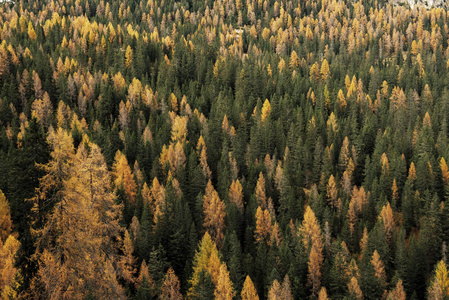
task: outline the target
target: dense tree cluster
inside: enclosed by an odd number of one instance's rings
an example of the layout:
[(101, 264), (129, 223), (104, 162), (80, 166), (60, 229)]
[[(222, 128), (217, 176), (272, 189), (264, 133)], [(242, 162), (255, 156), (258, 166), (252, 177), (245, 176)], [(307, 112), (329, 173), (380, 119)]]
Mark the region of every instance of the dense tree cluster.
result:
[(396, 6), (384, 1), (289, 0), (123, 1), (86, 0), (22, 1), (0, 3), (0, 293), (2, 299), (21, 297), (36, 299), (368, 299), (446, 299), (449, 295), (448, 255), (449, 231), (449, 44), (448, 11), (438, 8)]

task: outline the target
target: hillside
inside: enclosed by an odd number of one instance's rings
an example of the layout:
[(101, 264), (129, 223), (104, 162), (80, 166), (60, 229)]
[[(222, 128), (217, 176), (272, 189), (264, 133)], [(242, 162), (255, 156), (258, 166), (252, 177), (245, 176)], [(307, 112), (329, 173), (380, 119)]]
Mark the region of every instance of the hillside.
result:
[(446, 299), (449, 294), (447, 255), (449, 220), (449, 90), (448, 11), (438, 5), (398, 5), (376, 1), (296, 0), (114, 1), (95, 0), (23, 1), (0, 3), (0, 293), (3, 298), (56, 299)]

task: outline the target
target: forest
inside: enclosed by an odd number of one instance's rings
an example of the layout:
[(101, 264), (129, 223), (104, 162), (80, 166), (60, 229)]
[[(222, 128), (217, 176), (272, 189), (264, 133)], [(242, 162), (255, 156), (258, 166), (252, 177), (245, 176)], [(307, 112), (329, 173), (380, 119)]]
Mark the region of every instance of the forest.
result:
[(199, 299), (248, 300), (277, 299), (362, 300), (449, 299), (448, 247), (449, 239), (449, 12), (445, 8), (401, 5), (382, 0), (110, 0), (21, 0), (0, 2), (0, 299)]

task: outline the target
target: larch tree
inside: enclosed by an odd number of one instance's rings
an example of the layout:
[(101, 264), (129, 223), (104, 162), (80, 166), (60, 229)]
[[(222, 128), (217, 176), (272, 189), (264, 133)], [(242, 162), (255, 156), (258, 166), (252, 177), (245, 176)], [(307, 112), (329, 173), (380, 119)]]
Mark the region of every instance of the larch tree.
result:
[(135, 284), (135, 273), (138, 271), (135, 267), (136, 260), (133, 255), (134, 250), (133, 243), (129, 234), (128, 230), (125, 230), (123, 241), (122, 249), (123, 253), (123, 258), (119, 261), (120, 271), (119, 275), (129, 284)]
[(242, 214), (244, 210), (243, 195), (243, 189), (241, 184), (239, 180), (237, 179), (238, 180), (233, 180), (229, 189), (229, 194), (228, 192), (229, 199), (232, 204), (233, 202)]
[(441, 170), (444, 187), (446, 195), (447, 196), (449, 196), (449, 169), (444, 158), (445, 157), (442, 157), (439, 165)]
[(282, 295), (281, 286), (277, 279), (275, 279), (272, 284), (269, 290), (268, 295), (268, 300), (278, 300), (282, 299)]
[(262, 172), (260, 172), (259, 175), (255, 190), (255, 193), (258, 205), (261, 206), (262, 209), (267, 209), (268, 205), (267, 203), (266, 192), (265, 180)]
[(160, 299), (163, 300), (179, 300), (183, 299), (182, 295), (180, 291), (180, 282), (173, 269), (170, 267), (167, 272), (162, 286), (161, 289)]
[(155, 225), (157, 225), (162, 216), (165, 209), (165, 190), (164, 186), (160, 184), (158, 178), (154, 177), (151, 188), (149, 192), (149, 194), (150, 204), (153, 211), (153, 221)]
[(358, 283), (358, 281), (356, 277), (352, 277), (349, 284), (348, 283), (349, 294), (353, 296), (358, 300), (362, 300), (363, 298), (363, 294)]
[(338, 197), (338, 191), (336, 183), (335, 178), (332, 174), (329, 178), (327, 186), (327, 198), (330, 205), (332, 207), (335, 209), (340, 210), (341, 208), (341, 201)]
[(320, 291), (318, 295), (318, 300), (329, 300), (327, 293), (327, 291), (325, 287), (323, 286)]
[(393, 232), (394, 226), (394, 218), (392, 209), (389, 202), (387, 202), (387, 204), (383, 206), (383, 207), (379, 216), (379, 220), (382, 222), (385, 234), (387, 241), (390, 241)]
[(134, 206), (135, 203), (135, 199), (137, 192), (137, 185), (134, 179), (131, 168), (128, 163), (126, 156), (119, 150), (118, 150), (115, 156), (113, 167), (113, 175), (114, 183), (116, 188), (124, 188), (125, 193), (129, 200)]
[(290, 280), (288, 275), (285, 275), (281, 288), (281, 298), (284, 300), (294, 300), (291, 289), (291, 285)]
[(220, 200), (220, 199), (210, 180), (209, 179), (206, 189), (205, 194), (203, 197), (203, 205), (204, 219), (203, 226), (210, 235), (219, 248), (221, 247), (224, 238), (225, 220), (226, 215), (224, 202)]
[(220, 271), (217, 284), (215, 289), (214, 291), (215, 299), (220, 300), (232, 300), (235, 295), (235, 291), (233, 290), (233, 286), (229, 276), (229, 272), (225, 263), (220, 264)]
[(18, 251), (20, 247), (20, 243), (13, 235), (9, 235), (4, 243), (0, 239), (0, 297), (3, 299), (16, 299), (18, 295), (16, 291), (17, 291), (20, 285), (20, 273), (16, 267), (16, 256)]
[(323, 262), (324, 257), (322, 252), (324, 247), (323, 241), (323, 237), (320, 226), (316, 217), (310, 206), (307, 206), (304, 215), (304, 219), (299, 229), (299, 233), (303, 240), (304, 245), (309, 254), (308, 269), (308, 284), (311, 286), (313, 295), (317, 296), (321, 286), (321, 269)]
[(4, 243), (10, 234), (12, 229), (12, 225), (10, 211), (9, 205), (7, 200), (3, 192), (0, 189), (0, 241)]
[[(199, 245), (199, 250), (195, 254), (193, 261), (193, 270), (192, 275), (189, 281), (190, 287), (188, 291), (188, 298), (193, 298), (197, 297), (197, 289), (202, 275), (205, 271), (210, 277), (214, 286), (214, 291), (218, 287), (220, 279), (220, 271), (223, 263), (220, 261), (219, 254), (217, 247), (208, 232), (206, 232), (201, 241)], [(226, 283), (227, 280), (225, 275), (222, 271), (222, 283)]]
[(386, 280), (387, 280), (384, 263), (383, 263), (377, 250), (375, 250), (372, 256), (371, 263), (374, 269), (375, 276), (380, 282), (382, 287), (385, 288), (386, 286)]
[(175, 143), (180, 142), (182, 145), (185, 141), (187, 136), (187, 127), (188, 117), (186, 116), (176, 116), (173, 121), (172, 125), (171, 134), (171, 139), (173, 143)]
[(241, 299), (244, 300), (259, 300), (259, 297), (256, 290), (254, 285), (250, 277), (247, 275), (245, 280), (243, 286), (241, 293)]
[(132, 64), (133, 60), (133, 49), (128, 45), (125, 51), (125, 65), (128, 69)]
[(255, 219), (256, 217), (256, 228), (254, 233), (254, 237), (257, 243), (265, 242), (268, 244), (270, 244), (271, 233), (273, 229), (273, 227), (271, 221), (271, 217), (269, 212), (268, 209), (262, 210), (263, 209), (259, 206), (257, 209)]
[(431, 283), (428, 289), (428, 300), (438, 300), (445, 299), (449, 294), (449, 277), (447, 268), (445, 262), (441, 260), (437, 263)]
[(265, 122), (270, 115), (271, 111), (271, 107), (270, 102), (266, 99), (261, 110), (261, 121), (264, 122)]
[[(99, 147), (94, 144), (89, 144), (86, 150), (82, 142), (75, 156), (70, 156), (54, 153), (58, 151), (69, 151), (73, 149), (73, 145), (61, 148), (55, 140), (52, 154), (53, 160), (43, 167), (50, 172), (41, 181), (40, 191), (54, 187), (61, 183), (58, 200), (49, 213), (44, 227), (37, 231), (38, 245), (36, 255), (39, 259), (39, 266), (37, 274), (32, 283), (36, 297), (44, 297), (48, 299), (63, 299), (84, 298), (90, 295), (120, 299), (124, 298), (124, 292), (118, 282), (117, 275), (121, 271), (114, 268), (114, 262), (121, 259), (118, 255), (118, 244), (120, 228), (118, 223), (121, 208), (115, 204), (115, 196), (111, 189), (109, 172)], [(62, 182), (47, 179), (55, 179), (53, 168), (62, 164), (56, 161), (56, 157), (69, 158), (67, 174), (58, 174), (61, 178)], [(63, 133), (59, 135), (70, 145), (71, 138)]]
[(394, 289), (390, 291), (387, 297), (387, 300), (406, 300), (406, 294), (401, 279), (399, 279)]
[(329, 69), (329, 65), (326, 59), (324, 59), (321, 65), (320, 71), (321, 79), (322, 81), (326, 81), (328, 79), (330, 71)]
[(203, 174), (206, 179), (206, 180), (210, 180), (212, 175), (212, 174), (207, 162), (207, 148), (205, 144), (205, 142), (202, 136), (200, 136), (198, 140), (197, 147), (197, 153), (199, 157), (200, 161), (200, 165), (203, 172)]

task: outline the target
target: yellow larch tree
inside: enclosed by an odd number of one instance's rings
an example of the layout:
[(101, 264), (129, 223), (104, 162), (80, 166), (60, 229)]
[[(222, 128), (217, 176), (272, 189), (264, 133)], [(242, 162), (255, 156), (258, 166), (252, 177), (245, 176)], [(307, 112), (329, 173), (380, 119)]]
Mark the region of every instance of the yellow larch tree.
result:
[(272, 284), (269, 290), (268, 295), (268, 300), (278, 300), (282, 299), (281, 296), (281, 288), (280, 284), (277, 279), (275, 279)]
[(220, 264), (220, 268), (218, 280), (216, 287), (214, 291), (215, 299), (218, 300), (232, 300), (235, 295), (235, 291), (234, 291), (232, 282), (231, 281), (229, 276), (229, 272), (225, 263)]
[(4, 243), (0, 239), (0, 299), (14, 299), (18, 296), (16, 291), (18, 290), (20, 277), (20, 273), (15, 266), (16, 256), (18, 251), (20, 247), (20, 243), (13, 235), (9, 235)]
[(385, 234), (387, 241), (390, 241), (394, 227), (394, 218), (392, 209), (389, 202), (387, 202), (387, 204), (383, 206), (383, 207), (379, 216), (379, 220), (382, 222)]
[(160, 184), (156, 176), (153, 180), (151, 188), (149, 192), (150, 194), (150, 202), (153, 212), (153, 221), (156, 226), (162, 216), (165, 205), (165, 190), (164, 186)]
[[(195, 256), (193, 262), (193, 272), (191, 277), (189, 281), (190, 287), (186, 296), (190, 299), (196, 297), (195, 291), (198, 284), (199, 284), (200, 274), (202, 271), (206, 271), (211, 277), (211, 279), (216, 289), (218, 287), (220, 279), (220, 274), (221, 272), (223, 282), (227, 282), (226, 275), (227, 270), (225, 264), (220, 261), (219, 254), (217, 247), (208, 232), (206, 232), (201, 241), (199, 245), (199, 250), (196, 251)], [(226, 271), (225, 273), (222, 268), (223, 264)], [(215, 291), (216, 296), (218, 292), (219, 291)], [(232, 284), (229, 280), (229, 284), (232, 285)], [(222, 269), (222, 272), (219, 271)]]
[(444, 261), (442, 260), (437, 263), (435, 270), (433, 278), (430, 285), (428, 289), (428, 300), (436, 300), (445, 299), (449, 294), (449, 277), (447, 267)]
[(180, 289), (180, 282), (173, 269), (170, 267), (167, 272), (162, 286), (161, 289), (160, 299), (163, 300), (179, 300), (183, 299)]
[(444, 158), (445, 157), (442, 157), (439, 165), (441, 170), (442, 176), (443, 181), (446, 192), (446, 194), (448, 194), (449, 188), (449, 169)]
[(348, 212), (347, 217), (348, 215), (348, 224), (350, 228), (351, 233), (353, 233), (354, 232), (354, 228), (358, 218), (358, 216), (362, 211), (363, 207), (367, 204), (367, 196), (365, 191), (363, 187), (357, 188), (357, 186), (354, 186), (352, 192), (351, 200), (350, 200)]
[(113, 171), (113, 175), (114, 183), (116, 188), (123, 188), (127, 197), (132, 204), (135, 204), (135, 199), (137, 192), (137, 185), (134, 179), (131, 168), (128, 163), (126, 156), (119, 150), (117, 150), (114, 161), (113, 168), (112, 166)]
[(385, 287), (386, 283), (386, 279), (385, 267), (380, 257), (379, 253), (375, 250), (372, 256), (371, 263), (374, 269), (375, 273), (375, 277), (379, 279), (382, 284), (383, 287)]
[(241, 293), (241, 299), (244, 300), (259, 300), (259, 297), (256, 290), (254, 285), (250, 277), (247, 275), (245, 280), (243, 286)]
[(125, 230), (123, 241), (122, 249), (123, 253), (123, 258), (119, 262), (119, 269), (120, 273), (119, 274), (127, 283), (131, 284), (135, 284), (135, 273), (138, 271), (135, 267), (136, 260), (133, 255), (134, 249), (133, 243), (129, 234), (128, 230)]
[(387, 300), (406, 300), (406, 294), (401, 279), (399, 279), (394, 289), (390, 291), (387, 297)]
[(203, 226), (210, 235), (219, 248), (221, 246), (224, 238), (225, 220), (226, 215), (224, 202), (220, 200), (220, 199), (210, 180), (209, 179), (206, 189), (205, 194), (203, 197), (203, 205), (204, 219)]
[(45, 128), (49, 125), (49, 119), (52, 114), (53, 110), (53, 107), (49, 96), (47, 92), (46, 91), (43, 95), (42, 99), (36, 99), (32, 104), (32, 116), (36, 118)]
[(392, 188), (391, 187), (392, 193), (392, 202), (396, 204), (399, 199), (398, 187), (397, 186), (396, 179), (393, 179)]
[(197, 147), (197, 153), (199, 157), (200, 161), (200, 165), (203, 172), (203, 174), (206, 179), (206, 180), (210, 180), (212, 175), (212, 174), (207, 162), (207, 152), (206, 154), (207, 148), (205, 142), (202, 136), (203, 135), (201, 135), (198, 140)]
[(321, 79), (321, 80), (326, 81), (329, 76), (330, 71), (329, 69), (329, 65), (326, 59), (324, 59), (321, 65), (320, 71)]
[(324, 247), (323, 236), (321, 231), (320, 226), (312, 209), (308, 205), (304, 214), (304, 219), (299, 229), (299, 233), (303, 240), (304, 245), (307, 251), (309, 251), (308, 271), (308, 284), (312, 287), (313, 295), (317, 296), (321, 286), (321, 269), (323, 262), (324, 257), (322, 252)]
[(328, 295), (327, 297), (327, 292), (325, 287), (322, 287), (318, 295), (318, 300), (329, 300)]
[(263, 105), (261, 112), (261, 121), (263, 122), (267, 121), (266, 120), (270, 115), (271, 111), (271, 107), (270, 102), (266, 99)]
[(358, 281), (356, 277), (352, 277), (349, 284), (348, 285), (349, 293), (354, 296), (357, 300), (362, 300), (363, 298), (363, 294), (358, 283)]
[(28, 29), (27, 31), (28, 35), (31, 40), (36, 40), (37, 36), (34, 28), (30, 20), (28, 24)]
[(271, 221), (271, 217), (269, 212), (268, 209), (263, 210), (260, 206), (257, 209), (255, 219), (256, 217), (256, 228), (254, 234), (255, 239), (257, 243), (263, 242), (264, 241), (268, 244), (270, 244), (271, 233), (273, 229), (273, 227)]
[(315, 62), (311, 67), (309, 73), (310, 77), (310, 81), (319, 81), (320, 77), (320, 71), (317, 63)]
[(338, 196), (338, 192), (336, 183), (335, 178), (332, 174), (329, 178), (327, 186), (327, 199), (331, 207), (335, 209), (340, 210), (341, 206), (341, 200), (337, 198)]
[(408, 175), (408, 179), (409, 177), (412, 181), (413, 183), (416, 179), (416, 170), (414, 162), (411, 162), (410, 165)]
[(286, 300), (294, 300), (291, 289), (291, 285), (290, 280), (288, 275), (285, 275), (281, 288), (281, 299)]
[[(63, 299), (84, 298), (91, 293), (96, 297), (108, 297), (118, 299), (124, 299), (124, 292), (118, 282), (118, 277), (121, 272), (120, 263), (115, 268), (113, 261), (120, 261), (125, 258), (118, 255), (118, 246), (120, 227), (118, 223), (120, 216), (121, 207), (115, 204), (115, 195), (112, 191), (109, 173), (100, 149), (97, 145), (89, 143), (87, 149), (82, 142), (75, 155), (71, 154), (73, 147), (72, 138), (59, 129), (55, 137), (61, 137), (64, 141), (53, 139), (52, 160), (42, 168), (48, 172), (40, 181), (40, 187), (41, 197), (46, 198), (46, 190), (61, 186), (53, 208), (46, 218), (45, 226), (35, 233), (38, 239), (36, 254), (39, 265), (36, 276), (32, 282), (32, 287), (40, 286), (44, 289), (32, 289), (40, 292), (48, 299)], [(61, 159), (71, 161), (66, 163), (67, 168), (63, 174), (54, 171), (55, 166), (61, 166)], [(65, 155), (56, 153), (61, 151), (68, 151)]]
[(171, 139), (173, 143), (175, 143), (180, 142), (182, 145), (185, 141), (187, 136), (187, 127), (188, 117), (186, 116), (176, 116), (173, 121), (171, 132)]
[(343, 91), (340, 89), (338, 92), (337, 96), (338, 102), (340, 109), (345, 109), (347, 105), (345, 97)]
[(268, 207), (267, 202), (266, 193), (265, 180), (262, 172), (260, 172), (259, 175), (255, 190), (256, 200), (257, 198), (258, 205), (262, 207), (262, 209), (266, 209)]
[(125, 65), (128, 69), (130, 67), (133, 61), (133, 52), (132, 48), (128, 45), (125, 51)]
[(10, 213), (10, 210), (8, 202), (2, 190), (0, 190), (0, 242), (4, 243), (10, 234), (12, 229), (12, 225)]
[(229, 199), (232, 204), (233, 202), (242, 214), (244, 210), (243, 195), (243, 189), (241, 184), (239, 180), (237, 179), (238, 180), (233, 180), (229, 189), (229, 194), (228, 192)]

